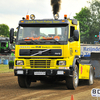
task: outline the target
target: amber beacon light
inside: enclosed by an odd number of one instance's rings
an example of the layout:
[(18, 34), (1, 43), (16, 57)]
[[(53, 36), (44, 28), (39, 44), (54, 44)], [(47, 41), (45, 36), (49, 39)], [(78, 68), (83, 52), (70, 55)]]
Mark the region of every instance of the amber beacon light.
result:
[(26, 15), (26, 20), (29, 20), (29, 15)]
[(67, 19), (67, 15), (65, 13), (64, 18), (65, 19)]

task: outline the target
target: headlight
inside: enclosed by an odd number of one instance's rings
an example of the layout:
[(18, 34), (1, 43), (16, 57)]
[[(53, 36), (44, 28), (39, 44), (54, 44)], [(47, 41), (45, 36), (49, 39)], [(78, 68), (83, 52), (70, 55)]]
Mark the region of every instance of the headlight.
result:
[(16, 65), (24, 65), (24, 61), (16, 61)]
[(57, 61), (57, 65), (66, 65), (66, 61)]

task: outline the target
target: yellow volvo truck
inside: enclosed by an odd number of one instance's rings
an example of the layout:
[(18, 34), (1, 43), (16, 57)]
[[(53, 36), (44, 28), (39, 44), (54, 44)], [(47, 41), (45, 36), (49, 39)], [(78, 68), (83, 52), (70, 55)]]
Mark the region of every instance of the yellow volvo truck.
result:
[[(15, 76), (18, 76), (18, 82), (20, 87), (22, 88), (26, 88), (30, 86), (31, 82), (35, 82), (39, 80), (43, 82), (49, 82), (57, 80), (63, 81), (64, 80), (66, 81), (66, 85), (68, 89), (75, 89), (78, 85), (80, 79), (85, 80), (91, 85), (92, 84), (93, 84), (94, 73), (94, 69), (91, 64), (80, 60), (80, 39), (79, 22), (75, 19), (68, 19), (66, 14), (65, 16), (64, 14), (64, 19), (58, 19), (57, 13), (54, 19), (47, 19), (37, 20), (35, 19), (35, 15), (31, 14), (30, 16), (30, 20), (28, 14), (26, 17), (19, 21), (19, 23), (16, 41), (15, 52), (14, 68), (14, 72)], [(10, 33), (10, 43), (13, 43), (14, 35), (14, 30), (15, 29), (11, 28)]]

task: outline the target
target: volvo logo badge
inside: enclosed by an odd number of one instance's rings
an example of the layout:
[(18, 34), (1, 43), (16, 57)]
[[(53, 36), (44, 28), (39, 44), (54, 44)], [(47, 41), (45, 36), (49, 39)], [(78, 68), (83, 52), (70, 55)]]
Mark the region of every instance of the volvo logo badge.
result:
[(40, 51), (37, 53), (41, 54), (44, 52)]

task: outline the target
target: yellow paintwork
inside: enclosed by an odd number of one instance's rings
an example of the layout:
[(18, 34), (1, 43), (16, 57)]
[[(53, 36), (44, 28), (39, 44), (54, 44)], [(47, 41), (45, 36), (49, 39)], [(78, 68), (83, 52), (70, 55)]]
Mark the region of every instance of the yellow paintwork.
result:
[[(20, 49), (31, 49), (34, 48), (34, 49), (62, 49), (62, 56), (59, 56), (59, 57), (58, 56), (53, 56), (53, 57), (50, 56), (48, 56), (49, 60), (51, 60), (51, 62), (54, 62), (53, 65), (50, 66), (50, 69), (58, 69), (59, 66), (57, 66), (56, 62), (60, 60), (63, 60), (66, 61), (66, 66), (65, 67), (67, 66), (68, 68), (70, 65), (72, 65), (72, 60), (75, 59), (73, 57), (70, 57), (69, 53), (68, 53), (69, 51), (68, 51), (68, 45), (43, 45), (42, 47), (41, 45), (38, 45), (38, 48), (37, 45), (28, 45), (28, 46), (23, 46), (23, 45), (16, 45), (16, 47), (15, 47), (16, 49), (15, 50), (16, 52), (15, 52), (15, 57), (16, 59), (15, 59), (15, 62), (16, 62), (16, 60), (23, 60), (24, 62), (23, 68), (27, 69), (28, 68), (30, 69), (30, 62), (29, 62), (30, 60), (29, 59), (24, 59), (25, 56), (22, 57), (23, 59), (20, 59), (19, 52)], [(37, 59), (35, 59), (35, 58), (45, 58), (45, 56), (42, 56), (42, 57), (41, 56), (35, 56), (34, 59), (31, 59), (31, 60), (37, 60)], [(54, 57), (54, 58), (57, 58), (58, 57), (58, 59), (49, 59)], [(17, 65), (15, 64), (15, 66), (20, 66), (20, 65)], [(27, 56), (27, 57), (30, 57), (30, 56)], [(44, 60), (44, 59), (41, 59), (41, 60)], [(48, 60), (48, 59), (45, 59), (45, 60)], [(62, 58), (64, 58), (62, 59)], [(33, 57), (32, 57), (33, 58)], [(47, 57), (46, 57), (47, 58)], [(61, 58), (61, 59), (60, 59)], [(27, 64), (26, 64), (27, 63)]]
[(79, 64), (79, 79), (89, 79), (89, 77), (90, 65), (83, 64), (85, 65)]
[[(38, 65), (37, 63), (37, 66), (42, 68), (32, 68), (31, 68), (30, 61), (31, 60), (35, 61), (40, 59), (15, 59), (15, 63), (14, 67), (16, 68), (17, 67), (22, 67), (22, 69), (44, 69), (46, 68), (44, 68), (41, 67), (42, 65)], [(68, 68), (68, 63), (69, 64), (65, 58), (64, 60), (63, 58), (64, 62), (65, 60), (67, 65), (63, 65), (61, 66), (59, 65), (58, 67), (57, 63), (56, 65), (57, 61), (62, 61), (62, 59), (49, 59), (51, 62), (50, 64), (50, 68), (47, 68), (48, 69), (58, 69), (60, 67), (66, 67), (67, 66)], [(24, 65), (16, 65), (16, 60), (23, 60), (24, 61)], [(46, 60), (47, 62), (48, 59), (42, 59), (41, 60), (42, 61)]]
[[(40, 60), (45, 60), (47, 61), (49, 59), (51, 61), (50, 66), (51, 67), (47, 69), (58, 69), (60, 67), (67, 67), (65, 68), (72, 66), (73, 64), (74, 58), (76, 55), (80, 56), (80, 38), (79, 36), (79, 41), (69, 42), (68, 40), (68, 43), (64, 45), (16, 45), (15, 47), (15, 62), (17, 61), (16, 60), (22, 60), (24, 61), (24, 65), (21, 67), (24, 69), (35, 69), (30, 67), (30, 59), (28, 59), (26, 58), (30, 58), (28, 57), (32, 58), (31, 60), (36, 61), (34, 60), (38, 60), (35, 58), (38, 58)], [(19, 50), (22, 49), (62, 49), (62, 56), (51, 56), (53, 57), (49, 56), (44, 57), (46, 56), (30, 56), (32, 57), (28, 56), (20, 56), (19, 54)], [(69, 29), (70, 31), (70, 26), (74, 26), (75, 28), (75, 30), (79, 30), (79, 23), (78, 21), (78, 25), (74, 25), (72, 24), (72, 20), (68, 20), (69, 22)], [(59, 66), (57, 65), (57, 61), (60, 61), (58, 60), (66, 61), (66, 65), (64, 66)], [(19, 66), (20, 68), (20, 65), (17, 65), (14, 63), (15, 68)], [(69, 30), (68, 39), (70, 38), (70, 32)], [(40, 68), (34, 68), (36, 69), (40, 69)], [(55, 58), (56, 59), (51, 59), (51, 58)], [(45, 69), (46, 68), (42, 68), (41, 69)], [(25, 57), (26, 59), (24, 59)]]
[[(34, 49), (32, 48), (37, 49), (62, 49), (62, 56), (57, 57), (59, 56), (47, 56), (49, 57), (45, 56), (47, 57), (43, 56), (35, 56), (31, 58), (33, 58), (35, 59), (30, 59), (33, 60), (37, 60), (35, 58), (49, 58), (51, 61), (52, 62), (54, 62), (53, 66), (50, 67), (50, 69), (58, 69), (59, 66), (56, 65), (56, 63), (58, 60), (62, 60), (66, 61), (66, 66), (64, 67), (69, 67), (73, 64), (74, 56), (76, 55), (80, 55), (80, 52), (75, 52), (75, 49), (73, 49), (74, 48), (76, 47), (75, 46), (71, 47), (73, 46), (70, 47), (69, 45), (69, 41), (67, 45), (42, 45), (44, 46), (40, 45), (36, 46), (38, 45), (27, 45), (29, 46), (21, 45), (16, 45), (15, 49), (16, 47), (15, 52), (15, 59), (16, 57), (15, 61), (16, 63), (16, 60), (23, 60), (24, 61), (23, 70), (25, 67), (25, 69), (29, 68), (30, 70), (30, 65), (29, 65), (30, 63), (28, 59), (23, 59), (25, 58), (24, 57), (26, 58), (26, 56), (22, 56), (19, 55), (19, 50), (22, 49)], [(72, 48), (72, 49), (72, 53), (73, 52), (71, 56), (70, 51), (70, 49), (68, 48)], [(26, 60), (28, 65), (28, 66), (24, 65), (26, 64)], [(59, 58), (57, 59), (50, 59), (51, 58)], [(27, 57), (31, 57), (29, 56), (27, 56)], [(17, 66), (19, 65), (14, 65)], [(21, 59), (19, 58), (21, 57)]]

